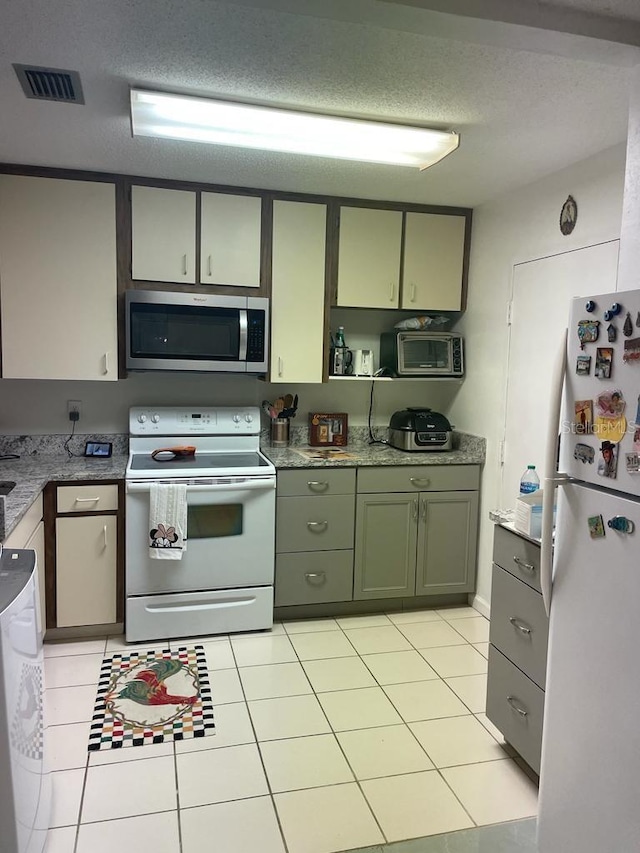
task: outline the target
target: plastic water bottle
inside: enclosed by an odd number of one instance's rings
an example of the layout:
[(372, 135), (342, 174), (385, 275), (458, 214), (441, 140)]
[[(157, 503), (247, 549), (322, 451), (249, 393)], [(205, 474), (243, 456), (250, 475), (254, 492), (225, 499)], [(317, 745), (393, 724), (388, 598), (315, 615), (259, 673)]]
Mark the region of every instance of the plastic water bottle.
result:
[(520, 481), (520, 494), (529, 494), (536, 491), (540, 488), (540, 481), (534, 465), (528, 465), (526, 470), (523, 474)]
[(335, 348), (342, 348), (346, 347), (346, 344), (344, 334), (344, 326), (339, 326), (336, 333), (335, 338)]

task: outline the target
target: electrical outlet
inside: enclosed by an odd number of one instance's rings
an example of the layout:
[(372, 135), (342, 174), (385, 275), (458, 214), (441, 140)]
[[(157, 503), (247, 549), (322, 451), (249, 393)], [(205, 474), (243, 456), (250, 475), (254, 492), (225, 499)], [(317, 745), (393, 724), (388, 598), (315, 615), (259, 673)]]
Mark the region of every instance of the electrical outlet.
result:
[(68, 416), (70, 421), (76, 421), (80, 420), (81, 414), (81, 409), (82, 405), (81, 401), (74, 400), (70, 400), (67, 405), (68, 409)]

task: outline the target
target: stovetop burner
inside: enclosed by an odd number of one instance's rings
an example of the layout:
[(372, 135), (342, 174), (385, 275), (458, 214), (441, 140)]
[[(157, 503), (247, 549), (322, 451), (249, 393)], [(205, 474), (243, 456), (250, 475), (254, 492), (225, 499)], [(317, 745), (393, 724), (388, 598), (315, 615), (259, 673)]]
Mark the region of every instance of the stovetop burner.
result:
[(209, 473), (213, 471), (231, 469), (253, 469), (268, 467), (269, 463), (259, 453), (200, 453), (196, 451), (195, 455), (178, 457), (166, 460), (153, 459), (150, 453), (133, 453), (128, 470), (135, 472), (153, 471), (161, 475), (163, 471), (168, 473), (175, 469), (182, 469), (192, 471), (200, 471)]

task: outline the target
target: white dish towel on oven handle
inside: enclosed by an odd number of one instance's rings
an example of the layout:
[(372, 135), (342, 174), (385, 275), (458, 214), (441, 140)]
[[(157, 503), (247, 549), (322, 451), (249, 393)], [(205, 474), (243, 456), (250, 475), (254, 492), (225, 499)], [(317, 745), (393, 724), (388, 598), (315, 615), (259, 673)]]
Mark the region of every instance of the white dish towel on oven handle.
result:
[(183, 484), (166, 484), (152, 483), (150, 491), (149, 542), (149, 555), (151, 559), (181, 560), (187, 546), (187, 486)]

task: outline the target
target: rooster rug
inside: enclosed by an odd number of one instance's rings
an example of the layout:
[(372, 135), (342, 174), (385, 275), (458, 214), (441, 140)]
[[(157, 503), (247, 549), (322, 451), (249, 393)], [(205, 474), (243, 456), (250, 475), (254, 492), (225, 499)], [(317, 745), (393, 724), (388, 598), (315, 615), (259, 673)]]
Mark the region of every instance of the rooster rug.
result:
[(205, 653), (202, 645), (171, 650), (135, 651), (115, 654), (103, 661), (89, 739), (89, 751), (161, 743), (215, 734), (213, 709)]

